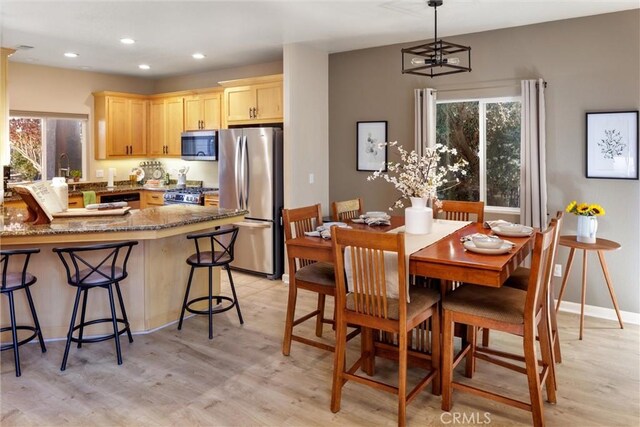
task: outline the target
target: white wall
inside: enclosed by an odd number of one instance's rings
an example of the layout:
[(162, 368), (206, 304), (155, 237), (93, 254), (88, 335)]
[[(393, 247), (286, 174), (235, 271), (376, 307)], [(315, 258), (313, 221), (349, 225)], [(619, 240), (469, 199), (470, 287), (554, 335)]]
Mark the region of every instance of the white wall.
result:
[[(285, 207), (293, 208), (321, 203), (325, 214), (329, 214), (329, 151), (328, 128), (328, 53), (300, 44), (284, 45), (283, 53), (284, 61), (284, 116), (285, 172), (284, 177)], [(310, 184), (310, 173), (314, 182)]]

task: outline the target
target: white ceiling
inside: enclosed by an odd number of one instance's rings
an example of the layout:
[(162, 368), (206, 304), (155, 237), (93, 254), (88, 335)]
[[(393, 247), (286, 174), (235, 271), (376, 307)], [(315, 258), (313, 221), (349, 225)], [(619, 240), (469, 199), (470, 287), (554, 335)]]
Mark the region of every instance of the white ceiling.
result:
[[(34, 46), (27, 50), (20, 49), (11, 57), (12, 61), (155, 78), (281, 60), (283, 43), (305, 43), (330, 53), (433, 38), (433, 9), (427, 6), (425, 0), (356, 0), (334, 1), (309, 0), (207, 1), (92, 1), (52, 1), (0, 0), (0, 46), (14, 48), (21, 45)], [(446, 0), (438, 11), (438, 32), (441, 37), (638, 8), (640, 0)], [(138, 41), (133, 45), (123, 45), (118, 41), (126, 35)], [(198, 62), (190, 57), (196, 51), (207, 56)], [(81, 55), (73, 59), (65, 58), (63, 54), (71, 51)], [(152, 68), (146, 72), (137, 68), (143, 62)]]

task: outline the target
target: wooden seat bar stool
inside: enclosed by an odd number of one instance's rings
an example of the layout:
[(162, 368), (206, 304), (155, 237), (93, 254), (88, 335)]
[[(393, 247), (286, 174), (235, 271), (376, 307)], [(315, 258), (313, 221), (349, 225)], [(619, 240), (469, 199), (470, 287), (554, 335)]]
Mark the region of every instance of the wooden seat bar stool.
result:
[[(122, 365), (122, 358), (120, 342), (120, 335), (127, 333), (129, 343), (133, 342), (131, 331), (119, 283), (128, 277), (127, 265), (133, 246), (138, 245), (137, 240), (78, 247), (53, 248), (61, 260), (67, 274), (67, 283), (77, 289), (61, 367), (63, 372), (66, 368), (71, 342), (76, 342), (79, 349), (83, 343), (93, 343), (108, 340), (113, 338), (115, 343), (118, 365)], [(89, 290), (97, 288), (107, 289), (108, 293), (111, 317), (86, 321), (87, 298)], [(107, 322), (112, 323), (114, 333), (90, 338), (83, 337), (85, 327), (92, 325)], [(116, 293), (122, 317), (117, 317), (113, 291), (115, 287)], [(82, 297), (82, 306), (79, 325), (75, 325), (81, 297)], [(125, 325), (122, 329), (118, 329), (118, 323)], [(74, 338), (73, 333), (78, 329), (78, 336)]]
[[(203, 233), (187, 235), (188, 239), (194, 240), (196, 253), (190, 256), (186, 261), (191, 267), (177, 330), (181, 330), (184, 318), (185, 311), (196, 314), (208, 316), (209, 339), (213, 339), (213, 315), (227, 311), (235, 307), (241, 325), (244, 324), (229, 264), (234, 261), (234, 248), (239, 229), (236, 225), (228, 228)], [(194, 272), (198, 268), (208, 268), (208, 295), (188, 300)], [(219, 295), (213, 295), (213, 267), (223, 267), (227, 272), (233, 297)], [(206, 310), (192, 309), (191, 305), (201, 301), (208, 301), (208, 306)], [(231, 303), (224, 306), (213, 308), (214, 299), (218, 305), (223, 301)], [(202, 250), (200, 241), (208, 242), (208, 250)]]
[[(33, 299), (29, 288), (36, 283), (37, 279), (36, 277), (27, 272), (29, 261), (32, 254), (39, 253), (40, 249), (34, 249), (0, 250), (0, 263), (2, 270), (2, 280), (0, 289), (0, 293), (8, 297), (10, 320), (10, 326), (1, 328), (0, 332), (11, 331), (12, 339), (12, 343), (1, 345), (1, 352), (12, 348), (14, 354), (15, 372), (17, 377), (21, 376), (21, 372), (19, 352), (19, 347), (31, 341), (37, 337), (43, 354), (46, 350), (42, 334)], [(24, 290), (33, 320), (35, 326), (21, 325), (17, 325), (16, 322), (14, 291)], [(28, 337), (18, 340), (17, 330), (25, 330), (33, 332)], [(17, 269), (14, 268), (21, 264), (21, 268)]]
[(571, 269), (576, 249), (583, 249), (582, 282), (581, 305), (579, 338), (581, 341), (583, 337), (584, 319), (584, 309), (586, 298), (587, 272), (587, 251), (596, 251), (600, 262), (605, 280), (621, 329), (625, 328), (624, 327), (621, 315), (604, 255), (604, 251), (614, 251), (620, 249), (621, 245), (618, 243), (607, 239), (597, 238), (595, 243), (586, 243), (578, 242), (576, 236), (572, 235), (560, 236), (559, 241), (560, 245), (570, 248), (566, 269), (557, 302), (556, 311), (558, 311), (561, 303)]
[[(427, 385), (432, 384), (434, 394), (440, 394), (440, 325), (439, 308), (440, 294), (436, 290), (418, 287), (412, 288), (411, 302), (407, 304), (407, 276), (404, 237), (404, 233), (378, 233), (334, 227), (332, 240), (337, 273), (336, 306), (336, 348), (334, 363), (331, 409), (334, 413), (340, 410), (342, 390), (347, 381), (354, 381), (398, 396), (398, 426), (406, 425), (406, 407)], [(359, 368), (369, 375), (374, 375), (375, 345), (372, 338), (372, 330), (380, 330), (397, 335), (398, 385), (394, 386), (357, 374)], [(413, 329), (425, 323), (428, 319), (432, 320), (431, 346), (430, 369), (407, 394), (407, 376), (409, 337)], [(360, 358), (350, 367), (346, 366), (347, 325), (356, 325), (362, 327), (362, 350)], [(385, 258), (393, 255), (397, 264), (397, 295), (388, 296), (386, 264)], [(346, 277), (352, 278), (347, 287)]]
[(343, 222), (347, 220), (357, 218), (363, 214), (363, 205), (361, 197), (356, 199), (348, 200), (344, 201), (332, 202), (331, 207), (332, 221)]
[[(553, 266), (549, 263), (555, 223), (543, 232), (536, 232), (528, 291), (507, 287), (495, 288), (470, 285), (464, 285), (449, 294), (443, 303), (443, 340), (444, 344), (442, 374), (442, 409), (449, 412), (452, 407), (452, 393), (454, 389), (530, 411), (536, 427), (544, 425), (542, 394), (542, 386), (546, 387), (547, 399), (550, 403), (556, 403), (556, 387), (553, 373), (554, 365), (551, 355), (550, 334), (545, 312), (549, 307), (546, 300), (546, 270)], [(529, 392), (529, 402), (524, 402), (510, 397), (453, 380), (453, 371), (456, 365), (465, 356), (473, 360), (477, 358), (527, 375)], [(455, 323), (467, 325), (472, 328), (480, 327), (497, 330), (523, 337), (524, 356), (488, 349), (476, 349), (473, 341), (465, 346), (458, 355), (454, 356), (453, 345), (453, 332)], [(540, 339), (540, 350), (542, 361), (538, 361), (536, 349), (536, 333)], [(508, 360), (524, 362), (524, 367), (513, 363)], [(466, 371), (472, 378), (474, 368)]]

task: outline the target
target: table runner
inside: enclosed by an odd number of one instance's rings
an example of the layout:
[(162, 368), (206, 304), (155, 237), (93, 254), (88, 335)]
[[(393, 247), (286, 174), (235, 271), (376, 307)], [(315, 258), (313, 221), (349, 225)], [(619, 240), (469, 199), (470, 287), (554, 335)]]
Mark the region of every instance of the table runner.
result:
[[(438, 219), (433, 221), (432, 229), (431, 233), (422, 235), (410, 234), (405, 233), (405, 263), (407, 275), (407, 280), (409, 280), (409, 260), (411, 255), (419, 250), (432, 244), (451, 234), (469, 224), (469, 221), (456, 221), (450, 220)], [(385, 252), (384, 259), (386, 289), (388, 298), (398, 299), (399, 294), (397, 281), (398, 275), (398, 263), (396, 254)], [(348, 290), (352, 281), (352, 274), (350, 250), (348, 246), (345, 250), (345, 262), (344, 264), (347, 283)], [(389, 231), (387, 233), (404, 233), (405, 227), (402, 226)], [(410, 286), (407, 286), (407, 302), (411, 302), (409, 293)]]

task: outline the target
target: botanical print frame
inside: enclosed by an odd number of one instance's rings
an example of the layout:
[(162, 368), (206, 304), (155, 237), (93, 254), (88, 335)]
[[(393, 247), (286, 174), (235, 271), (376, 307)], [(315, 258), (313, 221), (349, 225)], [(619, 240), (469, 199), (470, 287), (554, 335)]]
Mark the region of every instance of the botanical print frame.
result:
[(387, 121), (357, 121), (357, 171), (377, 171), (379, 170), (387, 171)]
[(638, 135), (639, 127), (638, 111), (609, 112), (586, 112), (586, 178), (625, 179), (638, 180), (638, 148)]

